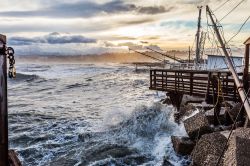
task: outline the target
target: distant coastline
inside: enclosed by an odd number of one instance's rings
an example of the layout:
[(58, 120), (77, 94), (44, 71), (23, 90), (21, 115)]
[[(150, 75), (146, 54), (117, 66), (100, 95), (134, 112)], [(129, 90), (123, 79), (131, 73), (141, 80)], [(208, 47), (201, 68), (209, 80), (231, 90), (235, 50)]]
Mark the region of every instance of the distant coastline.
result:
[[(130, 52), (126, 52), (128, 53), (106, 53), (102, 54), (82, 55), (67, 55), (69, 56), (61, 55), (21, 55), (17, 56), (17, 61), (34, 62), (38, 61), (41, 62), (59, 62), (65, 63), (63, 62), (81, 63), (85, 62), (90, 63), (96, 63), (100, 62), (101, 63), (105, 62), (116, 63), (123, 63), (144, 62), (154, 62), (151, 59), (139, 54)], [(184, 51), (180, 51), (172, 50), (174, 51), (169, 51), (168, 54), (177, 56), (184, 59), (188, 58), (188, 52)], [(147, 52), (147, 54), (151, 55), (154, 53), (150, 52)], [(156, 54), (154, 54), (154, 56), (159, 56), (160, 58), (160, 55)]]

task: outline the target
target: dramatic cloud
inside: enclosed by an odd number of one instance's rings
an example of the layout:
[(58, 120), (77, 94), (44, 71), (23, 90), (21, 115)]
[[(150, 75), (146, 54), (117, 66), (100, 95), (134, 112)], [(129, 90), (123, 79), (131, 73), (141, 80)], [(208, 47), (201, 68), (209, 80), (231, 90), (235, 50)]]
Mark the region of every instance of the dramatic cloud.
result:
[(37, 43), (38, 44), (46, 43), (49, 44), (61, 44), (78, 43), (96, 43), (96, 39), (87, 38), (83, 36), (79, 35), (62, 35), (56, 32), (52, 33), (51, 33), (48, 35), (40, 37), (29, 38), (23, 37), (11, 37), (9, 40), (9, 44), (12, 45), (29, 45)]
[(103, 43), (105, 47), (116, 47), (118, 46), (108, 41), (104, 41)]
[[(13, 45), (17, 53), (22, 55), (35, 53), (59, 55), (64, 54), (83, 54), (103, 52), (108, 51), (127, 50), (128, 47), (134, 47), (139, 49), (143, 49), (151, 44), (160, 46), (163, 50), (174, 49), (187, 49), (193, 43), (197, 29), (197, 25), (198, 11), (197, 6), (203, 5), (202, 16), (202, 30), (207, 31), (206, 11), (204, 5), (208, 5), (217, 17), (219, 19), (226, 15), (235, 5), (236, 1), (230, 1), (223, 6), (220, 10), (213, 11), (227, 0), (160, 0), (156, 1), (148, 0), (82, 0), (24, 0), (20, 1), (16, 0), (1, 0), (1, 9), (0, 14), (1, 24), (0, 28), (2, 33), (7, 35), (8, 44)], [(249, 14), (250, 3), (245, 1), (228, 16), (221, 23), (224, 29), (225, 40), (230, 39), (239, 29)], [(249, 37), (250, 22), (248, 21), (237, 36), (229, 43), (236, 47), (240, 47), (245, 39)], [(62, 32), (56, 33), (48, 34), (51, 32)], [(83, 34), (83, 36), (79, 35), (74, 34)]]
[(139, 13), (148, 14), (157, 14), (169, 12), (173, 10), (175, 8), (173, 7), (166, 8), (163, 6), (155, 7), (157, 6), (151, 7), (151, 6), (149, 7), (140, 7), (138, 10)]
[(54, 17), (67, 18), (84, 17), (82, 18), (90, 17), (102, 14), (112, 14), (117, 13), (132, 12), (142, 14), (157, 14), (161, 13), (170, 12), (173, 8), (174, 7), (170, 7), (166, 9), (164, 6), (154, 7), (147, 7), (137, 6), (133, 4), (128, 4), (123, 1), (119, 0), (117, 1), (113, 1), (105, 3), (102, 4), (88, 1), (79, 2), (71, 3), (64, 3), (56, 5), (51, 6), (47, 8), (43, 8), (38, 10), (30, 11), (16, 11), (0, 12), (0, 16), (17, 17)]

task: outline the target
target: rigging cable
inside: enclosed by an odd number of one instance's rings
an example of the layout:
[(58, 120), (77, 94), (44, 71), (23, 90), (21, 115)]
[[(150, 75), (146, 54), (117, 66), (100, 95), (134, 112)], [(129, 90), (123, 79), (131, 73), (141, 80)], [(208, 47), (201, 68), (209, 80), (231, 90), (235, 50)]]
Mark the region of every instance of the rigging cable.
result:
[(232, 0), (228, 0), (222, 4), (213, 11), (215, 12), (225, 5), (225, 4), (230, 1)]
[(235, 35), (234, 35), (226, 42), (228, 43), (235, 37), (238, 35), (244, 26), (248, 21), (250, 18), (250, 16), (248, 16), (248, 17), (245, 21), (241, 26), (240, 28)]
[(241, 1), (232, 9), (224, 16), (219, 20), (221, 21), (234, 11), (237, 7), (245, 1), (246, 0), (243, 0)]
[[(224, 35), (224, 31), (223, 27), (220, 22), (220, 20), (219, 22), (214, 14), (213, 14), (216, 20), (216, 23), (219, 28), (220, 26), (219, 30), (222, 35), (222, 38), (225, 44), (227, 49), (230, 54), (231, 57), (232, 55), (232, 51), (228, 44), (228, 42), (226, 42)], [(222, 53), (220, 49), (218, 49), (219, 48), (218, 43), (218, 42), (215, 38), (214, 36), (214, 40), (215, 42), (217, 47), (217, 54), (219, 51), (221, 56), (222, 54)], [(232, 62), (235, 69), (236, 67), (235, 62), (232, 60)]]

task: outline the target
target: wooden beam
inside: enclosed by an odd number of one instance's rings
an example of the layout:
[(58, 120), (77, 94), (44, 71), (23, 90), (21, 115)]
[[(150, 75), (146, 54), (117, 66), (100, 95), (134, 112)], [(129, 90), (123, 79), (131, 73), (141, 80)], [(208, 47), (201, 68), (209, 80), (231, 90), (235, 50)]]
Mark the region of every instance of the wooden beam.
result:
[(21, 166), (21, 163), (17, 156), (17, 153), (13, 150), (9, 150), (8, 154), (9, 162), (9, 166)]
[(0, 91), (1, 96), (0, 105), (0, 166), (8, 166), (8, 120), (7, 101), (7, 67), (6, 60), (7, 62), (6, 47), (6, 36), (0, 34), (0, 65), (1, 63), (0, 70), (0, 80), (1, 84)]

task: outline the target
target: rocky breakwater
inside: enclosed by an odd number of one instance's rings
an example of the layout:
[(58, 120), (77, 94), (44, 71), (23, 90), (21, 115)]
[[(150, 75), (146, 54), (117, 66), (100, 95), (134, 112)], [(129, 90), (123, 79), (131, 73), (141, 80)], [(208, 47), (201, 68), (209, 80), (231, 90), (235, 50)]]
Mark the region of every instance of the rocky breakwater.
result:
[[(244, 122), (237, 119), (236, 118), (240, 109), (241, 104), (231, 104), (224, 108), (222, 108), (219, 114), (215, 115), (213, 109), (208, 110), (203, 108), (201, 103), (200, 106), (192, 110), (189, 109), (193, 107), (189, 104), (183, 104), (180, 110), (181, 111), (181, 115), (177, 121), (183, 122), (185, 128), (188, 136), (186, 137), (172, 136), (172, 142), (175, 152), (180, 155), (184, 155), (190, 157), (192, 166), (244, 166), (249, 165), (250, 161), (250, 128), (248, 128), (249, 121)], [(185, 109), (189, 115), (189, 118), (183, 118), (186, 116)], [(236, 119), (236, 125), (233, 126), (233, 123)]]

